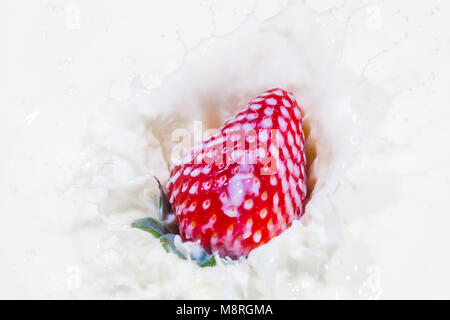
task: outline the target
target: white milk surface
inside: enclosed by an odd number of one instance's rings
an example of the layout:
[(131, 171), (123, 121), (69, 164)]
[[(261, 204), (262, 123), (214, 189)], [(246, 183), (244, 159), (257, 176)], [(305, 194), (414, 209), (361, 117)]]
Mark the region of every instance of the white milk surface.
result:
[[(450, 84), (450, 4), (446, 0), (420, 1), (275, 1), (81, 1), (44, 0), (40, 1), (6, 1), (0, 4), (0, 33), (4, 49), (0, 51), (0, 146), (0, 298), (131, 298), (210, 299), (283, 298), (287, 299), (336, 298), (380, 299), (399, 298), (449, 298), (450, 275), (448, 197), (450, 186), (449, 154)], [(169, 174), (167, 165), (176, 142), (170, 136), (179, 129), (193, 130), (200, 120), (204, 130), (217, 127), (259, 93), (279, 86), (293, 92), (305, 112), (305, 120), (312, 130), (307, 143), (317, 147), (317, 156), (309, 174), (318, 179), (304, 217), (280, 236), (252, 252), (246, 261), (203, 268), (165, 252), (156, 238), (129, 226), (134, 219), (155, 215), (158, 192), (153, 175), (165, 181)]]

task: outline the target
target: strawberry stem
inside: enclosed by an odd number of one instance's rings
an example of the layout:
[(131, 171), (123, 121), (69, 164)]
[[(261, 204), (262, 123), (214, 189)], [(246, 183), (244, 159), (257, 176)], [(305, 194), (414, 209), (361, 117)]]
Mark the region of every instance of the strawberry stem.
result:
[[(136, 220), (131, 225), (131, 227), (140, 229), (149, 233), (159, 240), (166, 252), (174, 254), (181, 258), (186, 260), (188, 257), (177, 249), (174, 242), (174, 238), (179, 233), (178, 226), (175, 215), (173, 212), (172, 207), (160, 181), (155, 177), (159, 187), (160, 192), (159, 207), (159, 217), (162, 221), (162, 222), (150, 217)], [(197, 263), (201, 267), (207, 267), (216, 265), (215, 257), (202, 250), (200, 253), (195, 255), (189, 254), (189, 258)]]

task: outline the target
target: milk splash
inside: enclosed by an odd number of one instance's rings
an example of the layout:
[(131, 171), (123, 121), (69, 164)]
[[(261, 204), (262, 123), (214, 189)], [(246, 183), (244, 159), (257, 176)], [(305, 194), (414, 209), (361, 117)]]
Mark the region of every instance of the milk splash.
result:
[[(148, 88), (138, 75), (133, 81), (129, 97), (120, 101), (111, 98), (100, 108), (98, 117), (93, 119), (89, 136), (91, 147), (88, 155), (89, 167), (84, 171), (83, 181), (88, 181), (89, 190), (97, 190), (99, 203), (98, 228), (105, 234), (104, 241), (99, 244), (98, 258), (86, 266), (89, 275), (83, 283), (80, 295), (107, 295), (123, 298), (290, 298), (336, 297), (338, 290), (342, 295), (364, 297), (362, 293), (342, 287), (341, 279), (330, 271), (336, 263), (334, 255), (343, 241), (341, 216), (333, 201), (333, 195), (348, 165), (357, 151), (361, 135), (360, 127), (363, 115), (352, 106), (362, 102), (355, 99), (361, 75), (348, 74), (340, 63), (350, 13), (343, 20), (334, 15), (338, 8), (318, 13), (302, 3), (290, 4), (277, 15), (268, 19), (260, 20), (251, 12), (245, 22), (228, 35), (209, 37), (185, 52), (182, 62), (174, 72), (164, 77), (160, 86)], [(157, 217), (156, 199), (159, 191), (151, 176), (158, 176), (161, 181), (167, 181), (170, 156), (175, 143), (170, 135), (179, 128), (193, 130), (192, 124), (200, 120), (209, 128), (217, 128), (256, 95), (277, 86), (292, 92), (305, 112), (304, 120), (308, 137), (310, 189), (314, 188), (307, 205), (305, 216), (277, 238), (251, 252), (247, 260), (236, 263), (218, 262), (216, 267), (202, 269), (190, 261), (186, 261), (165, 252), (157, 240), (140, 231), (129, 228), (130, 221), (148, 216)], [(361, 290), (371, 287), (364, 276), (355, 286)], [(190, 244), (184, 245), (176, 241), (180, 250), (196, 250)], [(91, 168), (108, 168), (104, 170), (95, 170)]]

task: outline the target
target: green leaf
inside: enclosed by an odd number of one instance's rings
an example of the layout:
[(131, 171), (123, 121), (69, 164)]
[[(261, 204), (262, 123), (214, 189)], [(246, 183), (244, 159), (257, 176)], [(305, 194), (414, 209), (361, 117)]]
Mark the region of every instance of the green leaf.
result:
[(163, 197), (159, 196), (158, 201), (158, 218), (161, 220), (163, 216), (162, 211), (163, 213), (162, 204), (162, 198)]
[[(175, 247), (174, 241), (175, 235), (171, 234), (167, 234), (160, 237), (160, 241), (164, 249), (169, 253), (173, 253), (183, 259), (187, 260), (187, 257)], [(195, 262), (201, 267), (215, 266), (216, 262), (215, 257), (209, 254), (202, 250), (202, 252), (197, 256), (190, 255), (190, 259)]]
[(158, 184), (159, 192), (160, 190), (160, 195), (158, 205), (158, 212), (159, 218), (163, 220), (163, 221), (167, 219), (168, 215), (173, 214), (172, 206), (171, 205), (162, 185), (157, 177), (154, 177)]
[(166, 234), (160, 237), (160, 241), (164, 249), (169, 253), (173, 253), (183, 259), (186, 259), (185, 255), (180, 252), (175, 246), (174, 241), (175, 235), (171, 234)]
[[(161, 244), (166, 252), (174, 254), (183, 259), (187, 260), (187, 257), (181, 252), (177, 249), (174, 243), (175, 234), (171, 234), (160, 221), (152, 218), (142, 218), (144, 219), (139, 219), (133, 222), (131, 226), (142, 230), (148, 232), (160, 240)], [(207, 252), (203, 250), (198, 254), (190, 255), (190, 259), (195, 262), (201, 267), (208, 267), (216, 265), (216, 260), (214, 256), (207, 253)]]
[(159, 238), (163, 235), (167, 234), (168, 232), (162, 223), (155, 219), (151, 218), (142, 218), (144, 219), (139, 219), (133, 222), (131, 226), (131, 227), (140, 229), (142, 230), (150, 233), (157, 238)]
[(205, 255), (205, 258), (203, 259), (198, 259), (196, 260), (198, 265), (201, 267), (211, 267), (216, 265), (216, 260), (214, 256), (210, 255)]

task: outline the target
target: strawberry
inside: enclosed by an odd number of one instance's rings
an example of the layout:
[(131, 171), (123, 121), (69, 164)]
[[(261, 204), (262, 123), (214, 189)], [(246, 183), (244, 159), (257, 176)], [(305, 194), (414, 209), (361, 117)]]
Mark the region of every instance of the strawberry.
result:
[(267, 242), (287, 229), (295, 219), (299, 219), (303, 215), (306, 195), (306, 171), (305, 140), (302, 125), (302, 115), (301, 110), (292, 94), (276, 87), (255, 98), (235, 116), (227, 121), (215, 134), (204, 140), (200, 146), (194, 146), (181, 164), (173, 166), (166, 186), (170, 203), (175, 213), (180, 235), (184, 241), (196, 241), (209, 253), (218, 252), (220, 256), (235, 259), (248, 256), (249, 252)]

